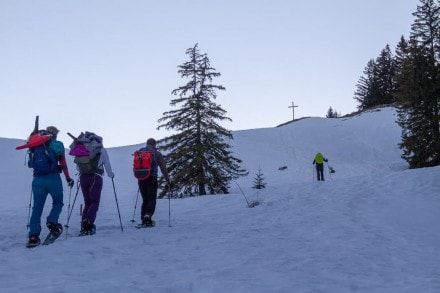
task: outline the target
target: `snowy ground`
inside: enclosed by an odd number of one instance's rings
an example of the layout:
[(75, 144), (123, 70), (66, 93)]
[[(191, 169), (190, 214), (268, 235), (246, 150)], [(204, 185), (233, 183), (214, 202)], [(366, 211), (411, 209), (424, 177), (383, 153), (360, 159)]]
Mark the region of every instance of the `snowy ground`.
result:
[[(400, 136), (393, 109), (387, 108), (351, 118), (339, 119), (309, 118), (278, 128), (258, 129), (234, 132), (234, 153), (251, 173), (237, 182), (249, 201), (260, 201), (259, 206), (247, 208), (245, 197), (234, 182), (231, 186), (231, 194), (182, 199), (159, 199), (155, 217), (157, 224), (156, 228), (137, 230), (132, 224), (137, 188), (131, 173), (131, 153), (140, 145), (109, 149), (115, 173), (115, 185), (124, 231), (121, 230), (111, 179), (105, 178), (102, 202), (97, 219), (97, 235), (78, 238), (80, 216), (78, 211), (83, 198), (79, 191), (67, 236), (63, 234), (52, 246), (25, 249), (32, 172), (24, 166), (26, 152), (14, 150), (23, 141), (0, 138), (1, 159), (0, 176), (2, 189), (0, 199), (0, 285), (2, 292), (440, 292), (440, 167), (408, 170), (397, 146)], [(313, 155), (321, 151), (337, 171), (331, 176), (326, 172), (326, 182), (314, 182)], [(259, 167), (264, 175), (267, 188), (259, 191), (251, 188)], [(72, 205), (76, 189), (71, 194), (65, 187), (65, 207), (60, 221), (66, 223), (68, 202)], [(139, 201), (134, 219), (139, 219)], [(48, 214), (49, 199), (42, 219)], [(70, 159), (69, 166), (73, 174), (73, 164)], [(287, 165), (286, 171), (277, 169)]]

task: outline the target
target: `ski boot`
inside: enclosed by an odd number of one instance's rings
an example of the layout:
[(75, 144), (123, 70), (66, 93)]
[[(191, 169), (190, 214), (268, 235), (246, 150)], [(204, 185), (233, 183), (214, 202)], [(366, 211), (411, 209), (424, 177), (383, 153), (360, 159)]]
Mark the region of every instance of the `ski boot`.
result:
[(82, 227), (79, 236), (81, 236), (92, 235), (96, 233), (96, 227), (95, 225), (90, 223), (91, 222), (87, 220), (82, 223)]
[(34, 236), (30, 236), (28, 242), (26, 246), (28, 248), (32, 248), (37, 246), (41, 244), (41, 242), (39, 236), (33, 235)]

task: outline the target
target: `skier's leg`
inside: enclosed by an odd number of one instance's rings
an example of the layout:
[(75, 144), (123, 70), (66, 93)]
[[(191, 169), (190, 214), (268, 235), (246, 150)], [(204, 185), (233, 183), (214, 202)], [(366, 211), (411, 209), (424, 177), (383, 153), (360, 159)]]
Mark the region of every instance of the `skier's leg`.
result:
[(41, 231), (41, 218), (46, 198), (48, 193), (44, 185), (43, 178), (40, 176), (34, 178), (32, 182), (33, 198), (33, 203), (32, 214), (30, 219), (29, 228), (29, 236), (39, 235)]
[(148, 181), (147, 192), (148, 203), (146, 209), (146, 214), (150, 215), (150, 217), (154, 214), (156, 205), (157, 191), (158, 187), (157, 178), (152, 176), (146, 180)]
[(94, 224), (96, 218), (97, 212), (99, 208), (101, 193), (103, 185), (103, 181), (102, 177), (94, 173), (93, 178), (93, 182), (90, 188), (89, 199), (90, 200), (89, 205), (87, 219), (88, 219), (90, 224)]
[(63, 188), (61, 178), (59, 174), (55, 173), (50, 175), (48, 186), (48, 190), (52, 198), (52, 207), (48, 217), (47, 218), (47, 222), (58, 223), (59, 217), (61, 213), (63, 205)]

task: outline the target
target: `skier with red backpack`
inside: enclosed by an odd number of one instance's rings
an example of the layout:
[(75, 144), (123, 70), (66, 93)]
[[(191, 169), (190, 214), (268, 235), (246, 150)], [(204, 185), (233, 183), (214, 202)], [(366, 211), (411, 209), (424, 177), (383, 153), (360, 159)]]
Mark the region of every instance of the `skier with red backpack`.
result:
[(162, 174), (165, 178), (169, 186), (170, 184), (170, 179), (168, 174), (163, 156), (156, 148), (156, 140), (150, 137), (147, 141), (146, 146), (140, 149), (134, 153), (133, 169), (134, 175), (138, 180), (139, 190), (142, 196), (143, 201), (141, 209), (141, 214), (142, 226), (146, 227), (149, 226), (155, 226), (152, 217), (155, 211), (158, 186), (158, 169), (160, 168)]

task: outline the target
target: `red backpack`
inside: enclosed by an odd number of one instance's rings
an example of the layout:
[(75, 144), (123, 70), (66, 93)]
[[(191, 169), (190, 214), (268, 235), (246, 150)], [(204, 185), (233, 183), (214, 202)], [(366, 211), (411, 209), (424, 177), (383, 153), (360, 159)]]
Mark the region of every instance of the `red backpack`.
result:
[(138, 179), (139, 180), (144, 180), (148, 179), (151, 174), (153, 168), (154, 160), (154, 155), (152, 150), (142, 149), (135, 151), (133, 155), (133, 169), (134, 177)]

